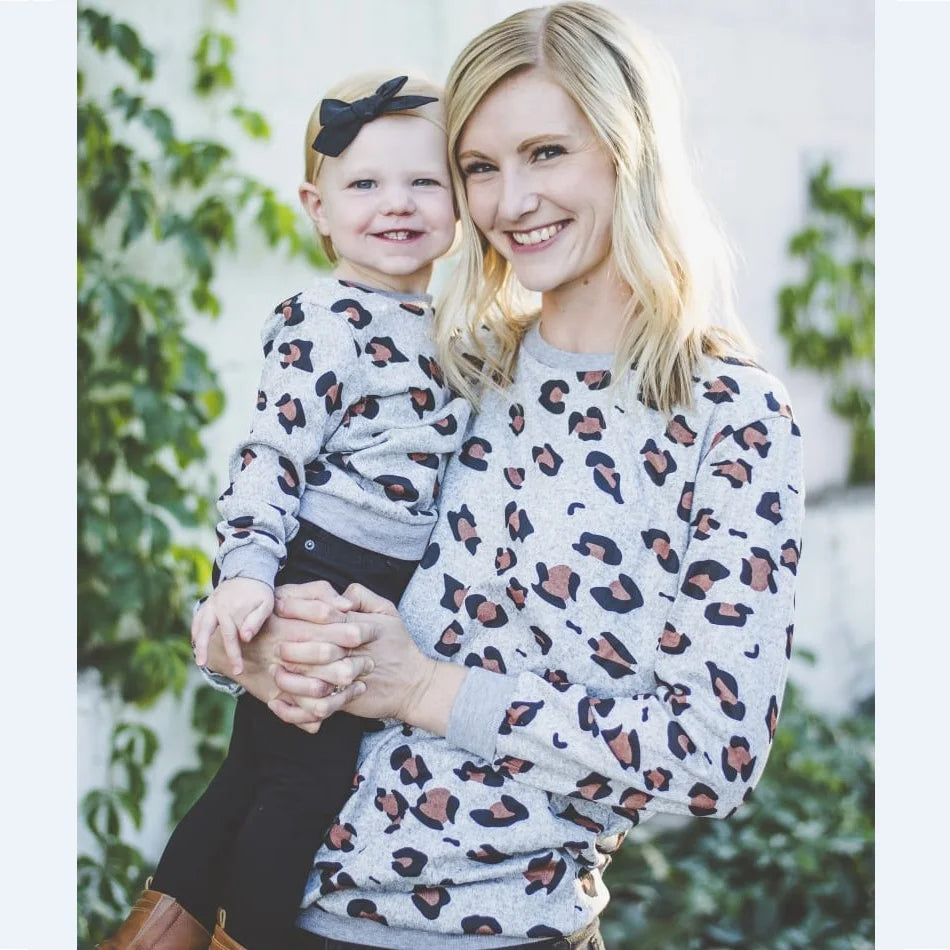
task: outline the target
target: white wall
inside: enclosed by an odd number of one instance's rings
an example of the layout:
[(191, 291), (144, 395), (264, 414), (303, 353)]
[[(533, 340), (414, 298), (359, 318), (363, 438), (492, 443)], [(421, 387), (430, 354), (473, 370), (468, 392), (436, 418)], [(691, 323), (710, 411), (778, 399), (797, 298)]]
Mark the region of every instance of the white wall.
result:
[[(615, 0), (607, 5), (627, 14), (659, 37), (678, 63), (686, 97), (688, 126), (698, 159), (699, 176), (740, 253), (739, 296), (741, 312), (761, 347), (763, 362), (787, 382), (806, 441), (806, 483), (811, 496), (843, 480), (847, 458), (846, 429), (826, 409), (827, 387), (812, 374), (788, 369), (784, 342), (777, 336), (776, 288), (796, 275), (784, 256), (786, 238), (803, 224), (805, 173), (828, 155), (845, 181), (869, 185), (873, 179), (873, 8), (870, 0)], [(501, 17), (530, 4), (528, 0), (241, 0), (235, 17), (214, 0), (97, 0), (96, 6), (132, 23), (156, 53), (158, 81), (148, 93), (173, 112), (181, 134), (218, 136), (237, 146), (240, 166), (275, 187), (286, 202), (294, 202), (301, 173), (304, 123), (327, 86), (347, 73), (374, 66), (420, 70), (441, 81), (466, 39)], [(796, 625), (796, 643), (816, 650), (822, 658), (817, 668), (797, 667), (796, 678), (820, 706), (836, 713), (872, 682), (873, 496), (860, 493), (835, 496), (811, 508), (806, 525)], [(308, 279), (304, 264), (276, 260), (252, 239), (220, 266), (218, 288), (224, 307), (220, 322), (195, 321), (192, 335), (208, 346), (230, 399), (227, 414), (209, 435), (210, 465), (223, 481), (229, 448), (245, 433), (258, 370), (258, 332), (265, 313)], [(192, 46), (199, 28), (211, 25), (236, 37), (235, 73), (245, 106), (264, 112), (274, 133), (268, 143), (249, 143), (231, 133), (230, 121), (195, 101), (189, 90)], [(164, 842), (167, 806), (161, 785), (189, 754), (187, 708), (167, 698), (149, 718), (165, 742), (141, 841), (153, 856)], [(118, 708), (83, 681), (80, 693), (80, 792), (102, 781), (107, 732)], [(113, 78), (102, 73), (87, 76), (91, 87), (108, 89)]]
[[(808, 445), (805, 476), (812, 490), (841, 482), (847, 465), (846, 427), (827, 411), (827, 386), (810, 372), (788, 369), (785, 344), (777, 335), (776, 291), (796, 274), (785, 256), (786, 239), (803, 224), (805, 176), (826, 156), (832, 158), (844, 181), (868, 185), (873, 181), (873, 8), (870, 0), (615, 0), (607, 5), (632, 17), (667, 45), (680, 70), (687, 106), (687, 122), (702, 182), (740, 254), (739, 299), (741, 313), (760, 345), (762, 361), (787, 383)], [(275, 187), (286, 202), (294, 203), (302, 169), (303, 133), (310, 111), (331, 83), (347, 73), (373, 66), (418, 69), (441, 81), (462, 45), (481, 28), (530, 3), (520, 0), (301, 0), (240, 0), (236, 17), (215, 1), (170, 0), (159, 5), (146, 0), (100, 0), (99, 6), (132, 23), (156, 53), (158, 81), (149, 91), (172, 110), (183, 134), (219, 136), (235, 145), (241, 167)], [(245, 433), (258, 369), (258, 333), (265, 314), (278, 300), (296, 291), (308, 275), (303, 265), (272, 260), (254, 240), (246, 240), (237, 255), (222, 262), (219, 285), (225, 309), (220, 322), (197, 321), (193, 334), (211, 347), (231, 401), (226, 416), (210, 435), (213, 464), (223, 479), (228, 449)], [(189, 93), (191, 44), (202, 25), (224, 30), (236, 37), (235, 73), (244, 103), (265, 113), (273, 132), (270, 142), (255, 143), (234, 135), (231, 121)], [(90, 75), (90, 84), (107, 86), (106, 77)]]

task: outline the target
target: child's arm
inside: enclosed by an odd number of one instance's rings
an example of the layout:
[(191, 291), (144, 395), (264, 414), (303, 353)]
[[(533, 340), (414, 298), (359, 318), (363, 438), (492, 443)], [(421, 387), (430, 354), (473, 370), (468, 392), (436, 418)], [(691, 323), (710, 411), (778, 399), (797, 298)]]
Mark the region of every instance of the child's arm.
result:
[(220, 546), (216, 558), (222, 579), (241, 577), (272, 584), (286, 556), (286, 542), (296, 531), (300, 498), (308, 481), (307, 467), (317, 457), (329, 435), (340, 425), (347, 403), (342, 400), (358, 387), (355, 347), (347, 319), (300, 295), (279, 305), (264, 331), (264, 362), (249, 434), (232, 455), (230, 465), (231, 484), (218, 500)]
[(226, 654), (232, 665), (234, 675), (239, 675), (243, 668), (241, 656), (240, 641), (248, 642), (255, 636), (271, 613), (274, 605), (274, 592), (268, 585), (256, 579), (239, 577), (221, 582), (195, 616), (192, 625), (192, 639), (197, 665), (206, 665), (209, 640), (216, 627), (220, 627)]

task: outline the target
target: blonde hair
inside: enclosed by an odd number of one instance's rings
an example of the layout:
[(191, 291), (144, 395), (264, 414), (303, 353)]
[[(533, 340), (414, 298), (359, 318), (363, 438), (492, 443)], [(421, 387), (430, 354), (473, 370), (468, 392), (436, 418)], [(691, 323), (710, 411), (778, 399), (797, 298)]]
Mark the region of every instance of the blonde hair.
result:
[[(327, 156), (312, 148), (312, 144), (322, 128), (319, 117), (322, 100), (331, 98), (349, 102), (372, 95), (379, 86), (398, 75), (407, 75), (406, 71), (377, 69), (352, 75), (332, 86), (316, 104), (308, 120), (304, 141), (304, 178), (307, 183), (317, 186), (319, 176)], [(386, 115), (421, 117), (429, 121), (447, 133), (444, 106), (444, 89), (421, 74), (408, 74), (408, 80), (400, 89), (398, 95), (421, 95), (434, 97), (439, 101)], [(320, 234), (315, 226), (314, 232), (331, 264), (338, 260), (330, 237)]]
[(521, 339), (539, 314), (527, 308), (510, 265), (476, 229), (469, 211), (457, 154), (460, 135), (479, 102), (501, 81), (527, 69), (540, 68), (573, 98), (613, 161), (617, 176), (612, 231), (613, 263), (633, 294), (624, 315), (612, 375), (613, 386), (628, 378), (627, 369), (636, 363), (640, 398), (649, 405), (670, 413), (674, 406), (692, 404), (692, 376), (701, 354), (737, 357), (751, 352), (751, 345), (735, 314), (730, 248), (692, 180), (681, 128), (679, 85), (673, 65), (659, 47), (615, 13), (589, 2), (569, 2), (519, 12), (485, 30), (468, 44), (453, 64), (445, 87), (451, 173), (461, 220), (462, 244), (458, 269), (437, 311), (435, 330), (442, 364), (450, 384), (476, 404), (485, 384), (503, 388), (510, 382)]

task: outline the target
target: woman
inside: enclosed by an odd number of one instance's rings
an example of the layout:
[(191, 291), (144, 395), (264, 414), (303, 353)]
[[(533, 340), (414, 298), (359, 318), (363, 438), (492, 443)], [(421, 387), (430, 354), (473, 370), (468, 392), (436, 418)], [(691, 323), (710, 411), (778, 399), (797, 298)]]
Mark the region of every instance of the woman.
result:
[[(365, 717), (393, 720), (364, 740), (353, 794), (317, 855), (299, 921), (305, 947), (600, 947), (596, 919), (609, 898), (601, 874), (629, 828), (657, 812), (727, 818), (747, 797), (765, 766), (787, 672), (803, 500), (800, 439), (780, 383), (748, 360), (741, 330), (726, 331), (729, 320), (728, 256), (688, 176), (672, 78), (660, 54), (609, 10), (579, 2), (518, 13), (483, 32), (459, 55), (447, 82), (449, 142), (464, 237), (459, 273), (439, 327), (443, 369), (455, 388), (480, 400), (480, 410), (442, 488), (440, 523), (398, 610), (362, 588), (350, 588), (345, 602), (321, 585), (284, 589), (277, 615), (246, 650), (242, 684), (285, 719), (312, 730), (338, 707)], [(519, 305), (520, 289), (540, 293), (540, 312)], [(229, 668), (217, 643), (211, 668)]]

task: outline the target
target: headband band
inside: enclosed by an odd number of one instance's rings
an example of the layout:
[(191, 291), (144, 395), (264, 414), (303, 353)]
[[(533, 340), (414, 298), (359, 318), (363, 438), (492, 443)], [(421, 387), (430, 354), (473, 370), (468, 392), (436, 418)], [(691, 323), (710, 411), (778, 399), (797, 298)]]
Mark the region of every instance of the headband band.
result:
[(372, 95), (348, 103), (337, 99), (325, 99), (321, 102), (319, 118), (322, 128), (311, 145), (314, 150), (330, 157), (337, 157), (350, 145), (365, 124), (383, 115), (415, 108), (439, 100), (435, 97), (416, 95), (397, 96), (396, 94), (408, 80), (408, 76), (398, 76), (380, 85)]

